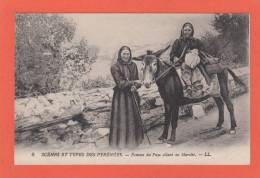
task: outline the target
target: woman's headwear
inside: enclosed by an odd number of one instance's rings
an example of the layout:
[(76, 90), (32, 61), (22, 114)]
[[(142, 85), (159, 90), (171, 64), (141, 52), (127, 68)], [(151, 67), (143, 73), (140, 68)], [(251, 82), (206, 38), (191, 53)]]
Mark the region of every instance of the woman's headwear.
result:
[(195, 35), (194, 34), (194, 29), (193, 25), (189, 22), (185, 22), (187, 23), (184, 23), (181, 30), (181, 34), (180, 37), (183, 37), (184, 33), (184, 28), (185, 26), (189, 26), (192, 30), (192, 32), (191, 36)]
[(122, 51), (124, 50), (128, 50), (130, 54), (130, 58), (128, 62), (127, 63), (131, 62), (132, 57), (132, 53), (130, 47), (126, 46), (123, 46), (119, 49), (118, 56), (117, 60), (122, 62), (126, 63), (126, 62), (122, 60), (121, 55)]

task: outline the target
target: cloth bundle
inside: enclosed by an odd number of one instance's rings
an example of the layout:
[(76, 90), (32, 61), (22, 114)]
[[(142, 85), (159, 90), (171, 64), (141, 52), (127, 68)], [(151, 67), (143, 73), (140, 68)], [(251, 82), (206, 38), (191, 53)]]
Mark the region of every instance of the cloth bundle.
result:
[(199, 54), (198, 49), (192, 49), (194, 50), (190, 50), (185, 56), (185, 60), (184, 60), (186, 65), (187, 65), (192, 69), (194, 69), (200, 62), (200, 58), (198, 54)]

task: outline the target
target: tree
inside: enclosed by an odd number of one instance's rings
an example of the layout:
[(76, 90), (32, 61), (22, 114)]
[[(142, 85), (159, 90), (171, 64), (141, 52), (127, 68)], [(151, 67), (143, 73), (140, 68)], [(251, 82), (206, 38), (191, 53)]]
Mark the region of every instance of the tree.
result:
[(215, 29), (219, 32), (219, 34), (218, 38), (223, 41), (222, 42), (222, 49), (226, 48), (227, 45), (231, 45), (233, 52), (233, 53), (237, 55), (237, 58), (235, 62), (247, 63), (248, 61), (248, 46), (249, 26), (249, 19), (248, 14), (216, 14), (214, 20), (212, 24)]
[(59, 89), (59, 73), (64, 61), (62, 60), (61, 51), (62, 44), (66, 42), (70, 42), (73, 38), (76, 26), (73, 22), (59, 15), (54, 14), (17, 14), (15, 18), (15, 96), (21, 96), (37, 92), (43, 94), (54, 91)]

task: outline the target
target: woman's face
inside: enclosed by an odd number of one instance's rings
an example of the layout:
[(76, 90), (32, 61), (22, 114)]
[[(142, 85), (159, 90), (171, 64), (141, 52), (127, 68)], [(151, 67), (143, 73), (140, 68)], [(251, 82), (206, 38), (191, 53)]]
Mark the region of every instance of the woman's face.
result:
[(190, 37), (191, 37), (192, 33), (192, 28), (189, 26), (185, 26), (183, 29), (183, 33), (184, 37), (187, 37), (185, 38)]
[(128, 49), (124, 49), (123, 51), (122, 49), (121, 55), (121, 59), (126, 62), (128, 62), (130, 59), (130, 51)]

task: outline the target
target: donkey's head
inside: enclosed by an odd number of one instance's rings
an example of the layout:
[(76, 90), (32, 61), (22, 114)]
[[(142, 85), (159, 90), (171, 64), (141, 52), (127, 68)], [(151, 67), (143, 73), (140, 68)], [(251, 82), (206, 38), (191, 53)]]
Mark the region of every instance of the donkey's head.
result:
[(159, 57), (160, 57), (162, 53), (166, 51), (170, 46), (168, 46), (164, 49), (162, 49), (158, 51), (153, 53), (153, 52), (149, 50), (148, 49), (147, 54), (138, 57), (134, 57), (133, 60), (143, 61), (142, 62), (141, 71), (143, 75), (142, 82), (146, 88), (150, 88), (152, 83), (155, 81), (155, 77), (156, 73), (158, 70)]
[(147, 55), (144, 56), (142, 62), (141, 71), (143, 75), (143, 76), (142, 80), (144, 85), (146, 88), (150, 88), (152, 83), (153, 83), (155, 79), (155, 75), (158, 69), (158, 57), (153, 54), (152, 55), (152, 51), (147, 51)]

